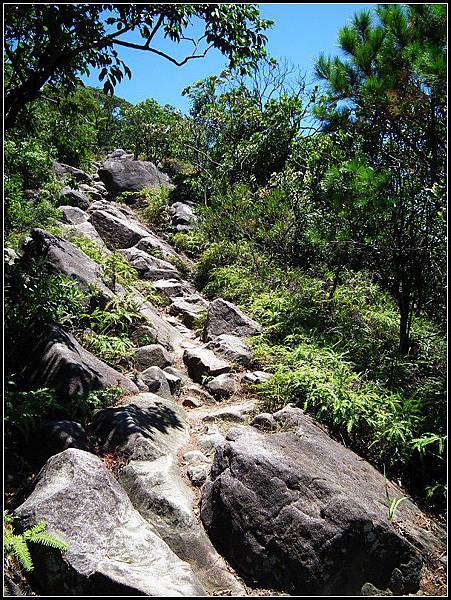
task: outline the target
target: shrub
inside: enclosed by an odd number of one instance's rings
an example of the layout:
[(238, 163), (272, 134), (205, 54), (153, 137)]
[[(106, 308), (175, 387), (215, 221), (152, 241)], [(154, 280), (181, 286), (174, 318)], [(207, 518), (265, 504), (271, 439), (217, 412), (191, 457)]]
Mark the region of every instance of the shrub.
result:
[(170, 224), (169, 203), (169, 193), (166, 187), (162, 187), (154, 189), (146, 188), (140, 191), (140, 199), (144, 205), (139, 211), (140, 218), (149, 226), (161, 226)]

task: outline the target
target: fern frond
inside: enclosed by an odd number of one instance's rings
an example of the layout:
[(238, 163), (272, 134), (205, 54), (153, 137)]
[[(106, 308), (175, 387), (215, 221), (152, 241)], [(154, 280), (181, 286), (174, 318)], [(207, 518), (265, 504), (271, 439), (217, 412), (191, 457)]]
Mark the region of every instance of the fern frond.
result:
[(29, 550), (27, 544), (22, 535), (14, 535), (11, 536), (9, 549), (23, 566), (25, 570), (31, 572), (34, 568)]
[(34, 535), (30, 540), (34, 543), (38, 543), (43, 545), (49, 547), (63, 551), (68, 550), (68, 544), (60, 540), (48, 533), (43, 532)]

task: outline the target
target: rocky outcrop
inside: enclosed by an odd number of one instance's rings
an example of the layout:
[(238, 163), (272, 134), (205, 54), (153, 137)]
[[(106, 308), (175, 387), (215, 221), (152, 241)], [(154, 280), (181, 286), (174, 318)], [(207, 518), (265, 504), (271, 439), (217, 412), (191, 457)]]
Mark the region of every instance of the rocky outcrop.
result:
[(203, 377), (208, 376), (213, 377), (230, 371), (230, 363), (216, 356), (212, 351), (205, 348), (194, 348), (185, 350), (183, 357), (183, 361), (187, 367), (189, 375), (195, 382), (202, 383)]
[(222, 334), (228, 334), (243, 337), (251, 336), (257, 334), (261, 331), (261, 326), (255, 321), (246, 316), (238, 307), (231, 303), (220, 298), (211, 301), (209, 308), (206, 325), (204, 331), (204, 340), (208, 341)]
[(73, 244), (49, 233), (41, 229), (34, 229), (31, 234), (31, 238), (24, 248), (24, 254), (22, 259), (25, 264), (30, 258), (37, 257), (41, 257), (45, 258), (47, 263), (53, 271), (67, 275), (78, 280), (81, 290), (88, 291), (93, 284), (101, 293), (105, 299), (111, 299), (114, 295), (104, 282), (100, 265), (91, 259), (81, 250)]
[(126, 155), (114, 155), (110, 154), (109, 158), (103, 162), (98, 171), (98, 175), (105, 186), (111, 197), (115, 197), (121, 193), (127, 191), (139, 191), (145, 187), (154, 188), (169, 185), (169, 179), (166, 175), (159, 171), (155, 164), (145, 161), (133, 160)]
[[(217, 447), (209, 481), (203, 486), (201, 517), (208, 533), (217, 547), (242, 574), (262, 585), (273, 586), (295, 595), (322, 595), (359, 594), (363, 584), (369, 582), (382, 589), (390, 588), (396, 595), (418, 591), (422, 561), (412, 545), (406, 541), (402, 531), (411, 531), (419, 510), (409, 501), (403, 502), (398, 508), (396, 528), (388, 519), (384, 477), (380, 473), (348, 449), (333, 440), (310, 418), (296, 408), (296, 416), (278, 413), (276, 420), (295, 427), (295, 432), (264, 434), (251, 427), (241, 427), (230, 430), (225, 441)], [(402, 496), (402, 491), (389, 484), (391, 498)]]
[(183, 409), (172, 400), (165, 399), (152, 393), (142, 393), (129, 398), (129, 404), (105, 409), (97, 412), (94, 418), (90, 432), (95, 439), (101, 452), (114, 452), (129, 460), (153, 460), (172, 452), (186, 443), (189, 437), (188, 428)]
[(100, 459), (81, 450), (69, 449), (49, 459), (37, 478), (32, 495), (15, 511), (23, 528), (31, 527), (42, 521), (46, 521), (49, 532), (67, 543), (69, 548), (64, 554), (41, 545), (33, 545), (34, 578), (42, 595), (83, 596), (130, 596), (138, 595), (159, 596), (188, 596), (205, 595), (204, 590), (188, 564), (180, 560), (133, 507), (125, 492)]
[(71, 334), (64, 332), (59, 326), (44, 326), (37, 336), (35, 341), (30, 340), (29, 352), (26, 358), (26, 364), (20, 375), (21, 379), (29, 386), (54, 388), (60, 398), (66, 399), (95, 390), (119, 387), (132, 392), (138, 391), (136, 385), (128, 378), (103, 362), (81, 346)]

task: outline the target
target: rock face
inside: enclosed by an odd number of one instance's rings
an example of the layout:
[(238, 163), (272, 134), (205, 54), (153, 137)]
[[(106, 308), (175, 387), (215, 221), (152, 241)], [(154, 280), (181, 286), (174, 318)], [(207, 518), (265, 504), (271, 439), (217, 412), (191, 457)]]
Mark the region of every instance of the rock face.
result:
[(215, 338), (206, 345), (207, 348), (219, 353), (226, 359), (242, 366), (249, 366), (251, 359), (251, 348), (240, 338), (234, 335), (222, 334)]
[(101, 180), (112, 197), (114, 197), (125, 191), (139, 191), (145, 187), (153, 188), (168, 185), (169, 179), (166, 174), (161, 173), (153, 163), (144, 161), (132, 160), (125, 155), (117, 156), (111, 155), (98, 170), (98, 174)]
[(106, 299), (112, 298), (114, 294), (105, 284), (102, 277), (101, 267), (81, 250), (73, 244), (49, 233), (41, 229), (34, 229), (31, 234), (31, 239), (25, 246), (23, 260), (26, 263), (31, 258), (35, 256), (44, 257), (51, 268), (58, 273), (62, 273), (78, 280), (82, 290), (87, 291), (91, 284), (94, 284)]
[(246, 316), (239, 308), (231, 303), (220, 298), (211, 302), (209, 307), (207, 320), (204, 332), (204, 340), (208, 341), (222, 334), (230, 334), (240, 337), (244, 337), (254, 335), (261, 331), (261, 326), (255, 321)]
[(128, 378), (103, 362), (81, 346), (72, 335), (65, 332), (57, 326), (46, 326), (38, 335), (34, 344), (31, 342), (28, 360), (21, 374), (21, 378), (29, 384), (38, 387), (46, 387), (55, 389), (60, 399), (69, 398), (95, 390), (118, 387), (134, 392), (138, 390), (135, 384)]
[(217, 357), (212, 351), (205, 348), (198, 348), (185, 350), (183, 357), (183, 361), (187, 367), (189, 375), (195, 382), (202, 383), (203, 376), (211, 376), (213, 377), (230, 371), (230, 364), (227, 362)]
[[(384, 480), (382, 475), (352, 452), (333, 440), (308, 417), (304, 415), (296, 433), (263, 434), (250, 427), (239, 427), (229, 431), (226, 441), (217, 447), (209, 481), (203, 486), (201, 517), (207, 531), (217, 547), (241, 573), (263, 585), (273, 586), (294, 595), (358, 595), (364, 583), (369, 582), (382, 589), (390, 588), (396, 593), (403, 594), (418, 591), (422, 562), (414, 549), (388, 520)], [(407, 500), (399, 506), (398, 521), (413, 521), (418, 510)], [(402, 495), (399, 489), (391, 486), (391, 498)]]
[(69, 550), (63, 554), (43, 546), (33, 545), (35, 576), (43, 595), (105, 595), (192, 596), (206, 594), (189, 566), (178, 558), (133, 507), (125, 492), (100, 459), (81, 450), (69, 449), (49, 459), (41, 471), (31, 495), (16, 511), (22, 526), (28, 528), (43, 520), (48, 524), (48, 532), (69, 543)]
[(127, 459), (134, 460), (154, 460), (171, 452), (175, 447), (179, 447), (186, 443), (189, 437), (183, 409), (172, 400), (165, 399), (152, 393), (143, 393), (129, 398), (129, 405), (107, 408), (97, 412), (93, 420), (91, 432), (102, 452), (115, 452)]

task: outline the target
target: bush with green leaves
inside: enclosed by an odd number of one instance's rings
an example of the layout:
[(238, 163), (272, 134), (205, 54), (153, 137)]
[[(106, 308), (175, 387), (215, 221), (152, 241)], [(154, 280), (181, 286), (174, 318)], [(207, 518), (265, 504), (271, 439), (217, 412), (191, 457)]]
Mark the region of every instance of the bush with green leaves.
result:
[(4, 516), (3, 520), (4, 524), (4, 553), (6, 561), (11, 562), (14, 567), (22, 566), (25, 570), (29, 572), (33, 571), (34, 567), (28, 546), (30, 543), (43, 545), (63, 552), (69, 549), (68, 544), (60, 540), (56, 537), (46, 531), (48, 525), (43, 521), (32, 527), (27, 529), (21, 533), (16, 532), (13, 525), (15, 517), (8, 511), (4, 511)]
[(138, 211), (139, 216), (146, 225), (153, 226), (166, 226), (170, 223), (169, 204), (169, 193), (166, 187), (154, 188), (145, 188), (140, 191), (140, 198), (143, 206)]
[(51, 272), (44, 258), (39, 257), (31, 259), (27, 265), (21, 264), (8, 271), (5, 281), (5, 333), (8, 339), (16, 341), (24, 336), (29, 335), (32, 328), (42, 323), (54, 323), (71, 326), (77, 323), (81, 315), (86, 297), (75, 280), (68, 276)]
[(83, 346), (99, 358), (114, 368), (122, 370), (128, 370), (134, 365), (132, 360), (135, 349), (133, 342), (127, 337), (122, 336), (120, 337), (107, 334), (84, 333), (81, 337), (81, 341)]

